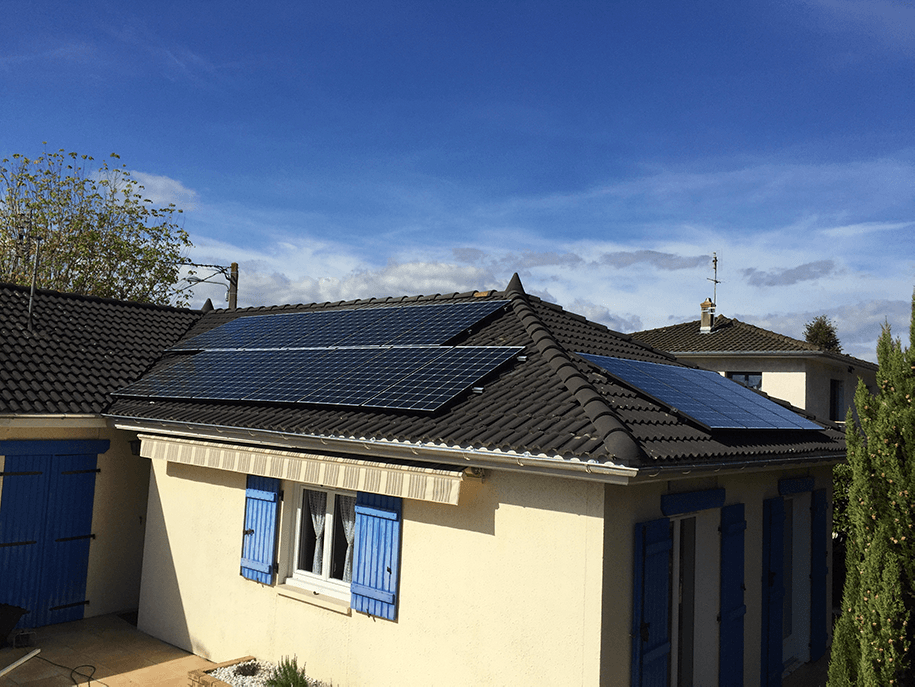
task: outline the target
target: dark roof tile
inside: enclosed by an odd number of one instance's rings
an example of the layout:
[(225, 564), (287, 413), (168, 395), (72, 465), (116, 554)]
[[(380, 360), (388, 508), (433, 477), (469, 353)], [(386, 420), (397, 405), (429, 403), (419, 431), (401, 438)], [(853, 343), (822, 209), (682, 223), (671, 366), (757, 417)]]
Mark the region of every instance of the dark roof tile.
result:
[(0, 282), (0, 360), (7, 373), (2, 376), (5, 394), (0, 395), (0, 413), (44, 414), (49, 413), (99, 414), (108, 407), (111, 392), (135, 380), (200, 317), (200, 313), (188, 310), (38, 290), (33, 304), (32, 332), (27, 330), (29, 295), (30, 289)]
[(857, 366), (877, 369), (875, 364), (843, 354), (824, 351), (814, 345), (731, 318), (718, 316), (709, 332), (701, 333), (699, 320), (633, 333), (632, 338), (660, 351), (668, 351), (673, 354), (704, 353), (803, 353), (828, 357)]

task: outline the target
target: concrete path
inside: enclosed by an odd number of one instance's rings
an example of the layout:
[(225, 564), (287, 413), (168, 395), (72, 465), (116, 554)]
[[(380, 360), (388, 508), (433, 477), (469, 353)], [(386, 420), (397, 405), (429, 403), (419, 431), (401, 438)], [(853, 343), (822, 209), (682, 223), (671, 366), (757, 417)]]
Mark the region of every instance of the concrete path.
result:
[(0, 649), (0, 670), (37, 648), (42, 650), (38, 655), (0, 678), (0, 687), (71, 687), (75, 684), (114, 687), (187, 687), (189, 671), (214, 665), (208, 661), (144, 634), (115, 614), (35, 629), (36, 641), (33, 647), (14, 649), (10, 647)]

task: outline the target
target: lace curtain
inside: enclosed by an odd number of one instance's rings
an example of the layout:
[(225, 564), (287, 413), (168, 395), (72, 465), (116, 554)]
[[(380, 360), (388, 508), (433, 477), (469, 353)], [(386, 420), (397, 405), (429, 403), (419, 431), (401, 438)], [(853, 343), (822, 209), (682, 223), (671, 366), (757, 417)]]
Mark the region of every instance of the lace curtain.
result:
[(351, 582), (352, 577), (353, 544), (355, 529), (355, 497), (338, 495), (337, 497), (341, 515), (342, 527), (346, 541), (346, 549), (343, 579), (344, 582)]
[(306, 490), (306, 495), (310, 514), (315, 535), (315, 546), (311, 573), (321, 575), (323, 566), (324, 534), (326, 515), (326, 505), (327, 493), (321, 492)]

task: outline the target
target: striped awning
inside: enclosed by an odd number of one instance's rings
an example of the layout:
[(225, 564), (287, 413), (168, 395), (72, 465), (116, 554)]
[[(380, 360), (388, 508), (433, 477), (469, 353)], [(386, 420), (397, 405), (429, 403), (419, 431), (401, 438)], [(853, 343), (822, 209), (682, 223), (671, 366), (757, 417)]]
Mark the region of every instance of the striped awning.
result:
[(220, 443), (155, 435), (139, 434), (142, 456), (153, 459), (262, 476), (266, 476), (325, 487), (373, 493), (432, 502), (457, 505), (464, 472), (459, 468), (426, 467), (418, 465), (381, 462), (344, 457)]

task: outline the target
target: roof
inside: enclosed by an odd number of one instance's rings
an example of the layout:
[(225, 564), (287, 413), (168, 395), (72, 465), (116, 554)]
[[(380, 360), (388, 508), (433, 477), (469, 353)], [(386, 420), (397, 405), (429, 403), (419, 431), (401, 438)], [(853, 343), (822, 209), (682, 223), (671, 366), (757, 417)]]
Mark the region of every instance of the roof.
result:
[(32, 305), (32, 329), (28, 328), (30, 288), (0, 283), (0, 414), (99, 414), (109, 406), (111, 392), (135, 380), (200, 317), (201, 313), (190, 310), (38, 290)]
[(709, 333), (700, 332), (700, 320), (632, 333), (633, 338), (656, 349), (680, 355), (695, 354), (753, 354), (770, 355), (775, 354), (804, 355), (828, 358), (839, 363), (876, 370), (875, 364), (845, 354), (826, 351), (812, 344), (780, 334), (726, 316), (717, 316)]
[[(776, 460), (838, 460), (844, 453), (843, 435), (834, 428), (785, 431), (766, 430), (712, 431), (628, 386), (580, 356), (580, 352), (680, 365), (673, 357), (524, 292), (516, 274), (506, 291), (394, 298), (206, 312), (188, 333), (189, 338), (239, 317), (277, 313), (306, 312), (412, 304), (453, 303), (482, 300), (508, 300), (508, 304), (462, 334), (456, 344), (463, 346), (521, 346), (524, 354), (478, 383), (482, 390), (466, 391), (433, 413), (394, 409), (257, 402), (117, 397), (107, 414), (120, 426), (149, 431), (267, 443), (282, 446), (303, 445), (298, 440), (308, 439), (312, 444), (377, 452), (392, 446), (408, 447), (416, 457), (434, 453), (439, 463), (449, 451), (467, 466), (487, 455), (513, 456), (519, 465), (544, 456), (555, 462), (583, 465), (672, 466)], [(189, 353), (168, 351), (151, 372), (158, 373)]]

